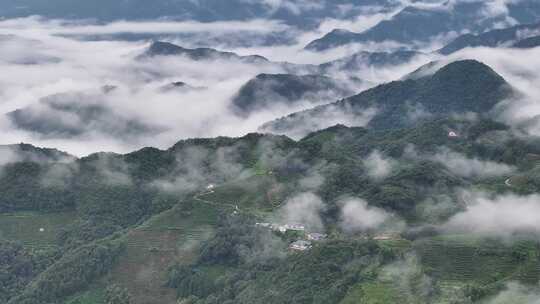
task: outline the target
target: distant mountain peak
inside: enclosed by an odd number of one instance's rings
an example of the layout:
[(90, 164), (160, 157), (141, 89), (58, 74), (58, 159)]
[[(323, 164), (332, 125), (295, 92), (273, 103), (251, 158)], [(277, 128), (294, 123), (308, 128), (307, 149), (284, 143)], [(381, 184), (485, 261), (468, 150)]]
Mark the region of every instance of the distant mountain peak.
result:
[(465, 59), (451, 62), (439, 69), (434, 75), (434, 77), (456, 76), (462, 73), (467, 73), (467, 75), (471, 75), (473, 73), (480, 73), (491, 76), (497, 80), (504, 81), (504, 79), (499, 75), (489, 66), (477, 60), (473, 59)]
[(238, 60), (249, 63), (266, 63), (270, 61), (261, 55), (254, 55), (242, 56), (232, 52), (227, 52), (209, 48), (185, 48), (172, 43), (160, 41), (154, 41), (141, 56), (143, 58), (161, 56), (184, 56), (192, 60), (198, 61), (199, 60), (205, 60), (228, 59)]
[(167, 42), (160, 41), (156, 41), (151, 44), (151, 45), (147, 51), (146, 54), (151, 56), (164, 55), (176, 55), (185, 51), (186, 51), (186, 49), (177, 45)]
[(540, 23), (534, 23), (532, 24), (524, 24), (506, 28), (487, 31), (477, 35), (468, 33), (458, 37), (449, 43), (438, 51), (441, 54), (448, 55), (469, 47), (507, 47), (530, 48), (537, 46), (534, 42), (534, 37), (540, 33)]
[[(331, 121), (335, 124), (364, 121), (367, 127), (377, 129), (385, 129), (400, 128), (415, 123), (419, 120), (446, 117), (456, 114), (477, 113), (481, 115), (489, 115), (496, 105), (514, 92), (508, 83), (490, 67), (476, 60), (462, 60), (449, 63), (431, 73), (427, 73), (380, 85), (361, 93), (333, 103), (292, 114), (283, 118), (264, 124), (262, 128), (266, 131), (282, 134), (298, 134), (298, 128), (304, 131), (315, 131), (316, 129), (306, 130), (306, 126), (320, 126), (311, 121)], [(431, 63), (424, 69), (433, 69), (441, 63)], [(341, 113), (342, 121), (336, 120), (336, 113)]]
[(237, 95), (232, 99), (233, 111), (242, 116), (248, 115), (256, 110), (274, 108), (278, 106), (285, 107), (297, 106), (301, 103), (308, 103), (311, 105), (315, 105), (325, 101), (348, 96), (353, 93), (346, 85), (329, 77), (321, 75), (311, 75), (275, 74), (262, 73), (253, 78), (241, 87)]

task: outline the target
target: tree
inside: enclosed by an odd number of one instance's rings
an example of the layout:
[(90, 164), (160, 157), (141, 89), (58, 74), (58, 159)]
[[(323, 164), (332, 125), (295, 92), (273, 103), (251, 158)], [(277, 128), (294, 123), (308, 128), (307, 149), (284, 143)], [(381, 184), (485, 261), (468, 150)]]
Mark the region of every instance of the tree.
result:
[(112, 285), (107, 288), (106, 293), (106, 304), (130, 304), (131, 302), (131, 296), (129, 292), (126, 288), (116, 285)]

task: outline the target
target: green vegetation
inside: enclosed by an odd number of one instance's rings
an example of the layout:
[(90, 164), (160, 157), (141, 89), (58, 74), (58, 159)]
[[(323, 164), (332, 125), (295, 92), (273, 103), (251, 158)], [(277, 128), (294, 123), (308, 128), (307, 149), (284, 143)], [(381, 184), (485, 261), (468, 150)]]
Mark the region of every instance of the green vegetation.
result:
[(253, 213), (261, 211), (273, 211), (276, 207), (280, 206), (285, 199), (288, 191), (287, 186), (281, 183), (272, 175), (257, 175), (247, 178), (238, 180), (218, 186), (212, 192), (198, 196), (199, 200), (214, 202), (224, 207), (227, 207), (233, 210), (237, 207), (241, 210), (248, 210)]
[(33, 304), (54, 302), (59, 298), (64, 297), (87, 286), (96, 279), (108, 272), (110, 268), (115, 262), (124, 247), (122, 240), (114, 236), (107, 239), (82, 246), (69, 254), (62, 257), (35, 278), (32, 283), (28, 285), (21, 294), (12, 298), (6, 303), (11, 304)]
[(77, 295), (66, 300), (64, 304), (105, 304), (105, 291), (104, 289), (95, 287), (97, 288), (93, 288), (88, 291), (83, 292)]
[(416, 250), (419, 254), (426, 271), (433, 277), (448, 281), (457, 281), (465, 283), (489, 285), (500, 281), (515, 280), (524, 280), (528, 283), (540, 280), (538, 270), (540, 266), (538, 258), (539, 244), (528, 241), (523, 241), (508, 245), (496, 240), (472, 239), (469, 235), (459, 237), (448, 237), (423, 240), (416, 243)]
[[(241, 138), (194, 139), (182, 141), (166, 151), (148, 148), (124, 155), (102, 153), (63, 162), (30, 158), (3, 166), (0, 171), (0, 229), (2, 241), (0, 248), (0, 303), (131, 304), (150, 304), (158, 298), (164, 304), (185, 303), (205, 304), (214, 303), (393, 303), (479, 303), (498, 293), (511, 280), (531, 287), (540, 280), (539, 243), (526, 239), (507, 243), (484, 237), (444, 235), (436, 227), (467, 206), (455, 189), (471, 189), (493, 193), (531, 194), (540, 191), (540, 175), (537, 168), (540, 152), (540, 139), (515, 135), (507, 126), (487, 119), (469, 120), (445, 118), (418, 124), (404, 129), (378, 130), (337, 126), (316, 132), (297, 142), (281, 136), (250, 134)], [(303, 238), (303, 234), (281, 234), (255, 227), (254, 223), (277, 218), (286, 200), (302, 192), (312, 192), (323, 200), (321, 217), (330, 239), (315, 243), (311, 250), (293, 253), (287, 249), (291, 242)], [(349, 234), (341, 228), (341, 199), (351, 196), (360, 198), (409, 225), (398, 238), (375, 241), (368, 238), (369, 234)], [(432, 156), (447, 150), (466, 158), (502, 164), (512, 168), (508, 176), (464, 175)], [(393, 163), (392, 170), (377, 178), (372, 177), (367, 159), (375, 150)], [(449, 138), (448, 130), (455, 130), (460, 137)]]
[[(183, 298), (190, 298), (198, 303), (327, 303), (336, 302), (344, 296), (348, 288), (356, 282), (373, 278), (372, 269), (394, 258), (394, 253), (378, 246), (374, 242), (348, 241), (334, 241), (322, 243), (314, 247), (311, 251), (300, 253), (288, 253), (283, 239), (269, 231), (262, 229), (255, 229), (253, 220), (245, 216), (235, 215), (222, 218), (216, 235), (201, 248), (199, 259), (191, 265), (178, 265), (172, 268), (169, 274), (169, 286), (176, 288), (179, 296)], [(225, 267), (226, 271), (216, 271), (217, 266), (219, 270)]]
[(41, 272), (51, 265), (57, 257), (58, 252), (47, 250), (38, 250), (26, 248), (16, 243), (0, 240), (0, 303), (6, 303), (12, 297), (16, 295), (32, 280)]
[(56, 245), (58, 234), (76, 220), (76, 214), (73, 212), (47, 213), (27, 212), (19, 212), (8, 214), (0, 214), (0, 238), (18, 242), (30, 247), (44, 247)]
[(392, 286), (388, 284), (378, 283), (367, 283), (363, 284), (360, 284), (352, 290), (347, 294), (346, 298), (341, 301), (340, 304), (353, 304), (357, 303), (376, 304), (386, 304), (395, 303), (400, 300), (398, 294), (393, 290)]
[(200, 243), (212, 235), (217, 218), (218, 211), (214, 206), (203, 204), (194, 200), (157, 215), (151, 218), (140, 226), (128, 232), (125, 238), (126, 246), (118, 261), (105, 280), (114, 282), (127, 289), (130, 295), (141, 303), (150, 302), (159, 297), (163, 303), (174, 302), (175, 294), (171, 289), (165, 288), (166, 275), (169, 266), (173, 263), (189, 264), (196, 259), (196, 252)]

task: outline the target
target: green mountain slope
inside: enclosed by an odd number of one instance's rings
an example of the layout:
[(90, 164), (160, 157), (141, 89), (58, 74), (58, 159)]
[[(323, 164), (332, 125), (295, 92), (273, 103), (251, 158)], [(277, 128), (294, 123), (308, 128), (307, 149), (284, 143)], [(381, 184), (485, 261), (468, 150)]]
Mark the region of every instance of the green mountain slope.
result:
[[(260, 130), (284, 134), (292, 134), (299, 133), (312, 125), (318, 125), (313, 122), (332, 120), (336, 112), (348, 117), (347, 121), (352, 123), (366, 121), (367, 127), (377, 129), (397, 128), (413, 124), (427, 118), (442, 117), (452, 114), (465, 114), (471, 112), (486, 115), (500, 102), (512, 94), (512, 90), (505, 80), (486, 65), (474, 60), (452, 62), (432, 74), (383, 84), (354, 96), (326, 105), (289, 115), (263, 125)], [(371, 114), (366, 120), (366, 112)]]

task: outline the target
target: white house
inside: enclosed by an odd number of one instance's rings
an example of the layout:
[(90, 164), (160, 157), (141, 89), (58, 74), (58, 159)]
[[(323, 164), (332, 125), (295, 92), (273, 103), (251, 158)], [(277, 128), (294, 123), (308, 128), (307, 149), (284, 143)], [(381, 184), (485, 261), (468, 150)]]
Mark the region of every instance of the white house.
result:
[(305, 231), (305, 226), (297, 224), (286, 224), (284, 226), (286, 230), (301, 231)]
[(307, 239), (311, 241), (320, 241), (327, 238), (327, 236), (326, 234), (316, 233), (310, 233), (307, 235)]
[(308, 250), (312, 248), (312, 243), (309, 241), (300, 240), (295, 242), (294, 241), (291, 245), (290, 243), (289, 249), (296, 251), (304, 251)]
[(379, 234), (378, 234), (373, 237), (373, 240), (395, 240), (400, 238), (400, 237), (399, 233), (395, 232), (384, 232)]

